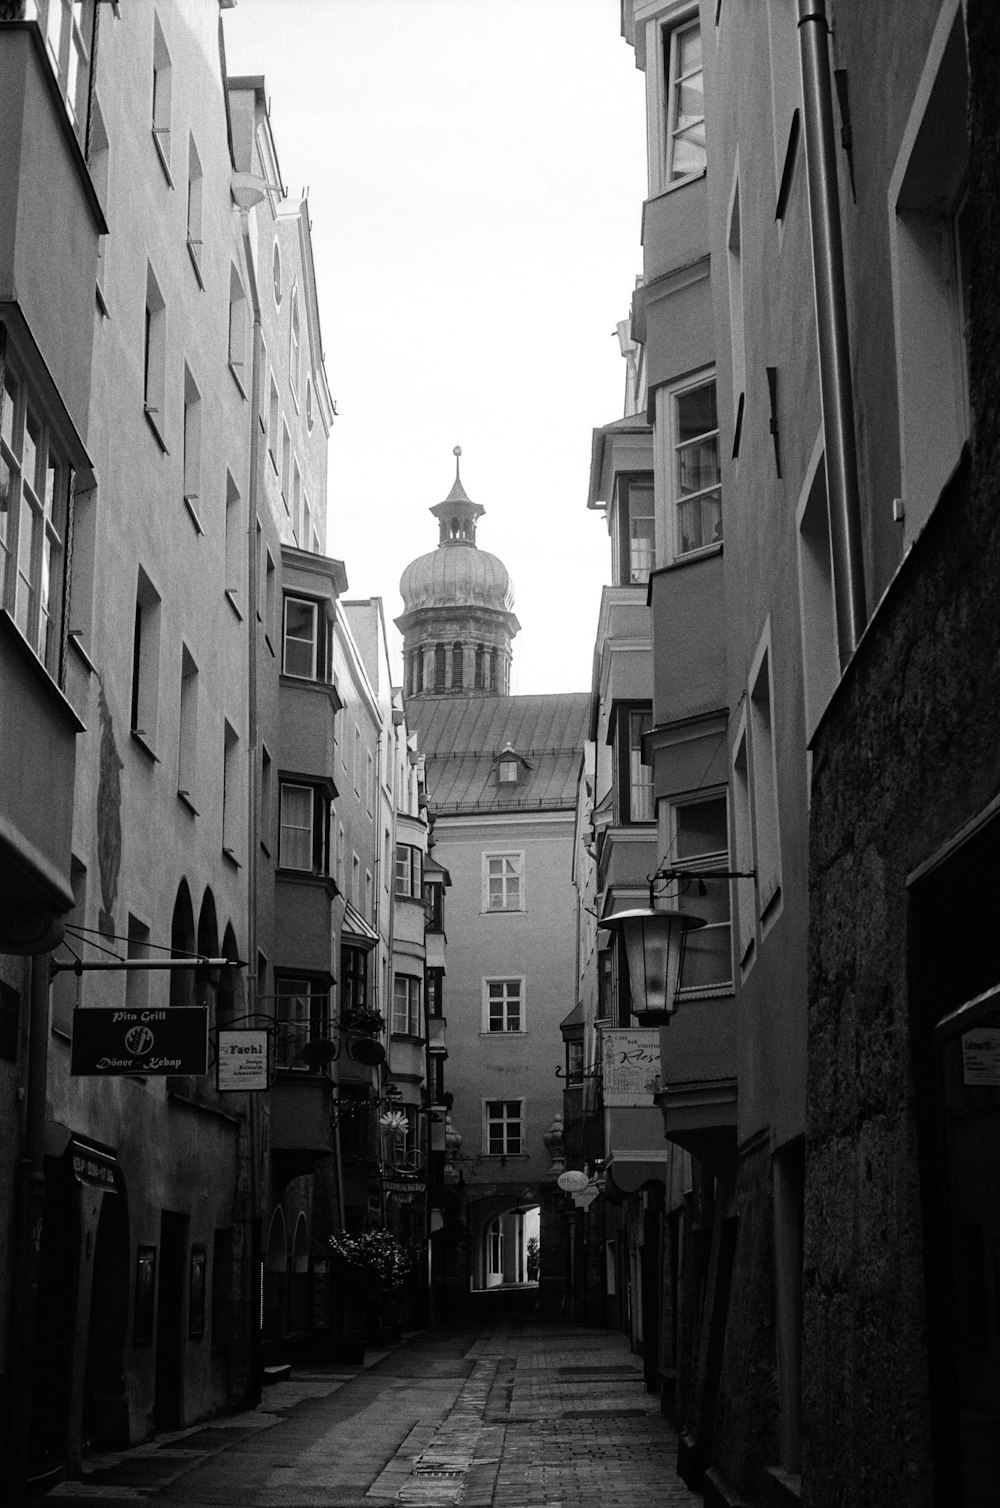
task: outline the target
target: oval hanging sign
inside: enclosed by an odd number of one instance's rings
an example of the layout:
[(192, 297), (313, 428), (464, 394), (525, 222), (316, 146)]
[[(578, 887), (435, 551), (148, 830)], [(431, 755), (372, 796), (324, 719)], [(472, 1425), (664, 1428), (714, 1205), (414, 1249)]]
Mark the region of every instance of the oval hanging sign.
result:
[(581, 1170), (567, 1170), (558, 1176), (557, 1183), (558, 1187), (565, 1192), (578, 1192), (587, 1187), (590, 1182), (588, 1175)]

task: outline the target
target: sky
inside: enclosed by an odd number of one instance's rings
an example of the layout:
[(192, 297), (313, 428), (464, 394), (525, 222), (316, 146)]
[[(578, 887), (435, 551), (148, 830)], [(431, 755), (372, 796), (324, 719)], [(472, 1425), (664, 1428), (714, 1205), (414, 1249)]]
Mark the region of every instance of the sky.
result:
[(610, 544), (602, 513), (587, 509), (592, 430), (622, 416), (626, 375), (614, 328), (626, 316), (641, 261), (640, 216), (646, 189), (643, 79), (620, 32), (619, 0), (239, 0), (223, 17), (229, 73), (264, 75), (288, 207), (308, 188), (326, 371), (337, 412), (329, 446), (327, 553), (346, 562), (350, 597), (382, 596), (399, 671), (398, 635), (390, 623), (403, 609), (397, 586), (404, 566), (437, 545), (437, 522), (426, 510), (446, 497), (455, 477), (453, 447), (462, 445), (461, 477), (469, 496), (485, 508), (476, 543), (501, 558), (511, 575), (521, 630), (514, 642), (514, 692), (589, 690), (601, 588), (610, 578)]

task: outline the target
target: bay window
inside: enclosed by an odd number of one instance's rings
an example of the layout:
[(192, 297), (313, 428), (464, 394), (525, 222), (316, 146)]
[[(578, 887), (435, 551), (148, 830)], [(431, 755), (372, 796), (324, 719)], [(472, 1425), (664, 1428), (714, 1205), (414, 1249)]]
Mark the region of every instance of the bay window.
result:
[(280, 785), (279, 812), (279, 868), (324, 876), (327, 872), (329, 798), (323, 790), (311, 784), (282, 781)]

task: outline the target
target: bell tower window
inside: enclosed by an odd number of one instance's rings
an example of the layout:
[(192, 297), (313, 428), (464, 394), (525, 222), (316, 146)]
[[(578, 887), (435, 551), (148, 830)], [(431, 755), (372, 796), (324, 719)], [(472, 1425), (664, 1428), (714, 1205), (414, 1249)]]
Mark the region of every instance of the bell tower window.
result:
[(452, 689), (463, 689), (464, 667), (464, 650), (462, 644), (456, 640), (452, 648)]

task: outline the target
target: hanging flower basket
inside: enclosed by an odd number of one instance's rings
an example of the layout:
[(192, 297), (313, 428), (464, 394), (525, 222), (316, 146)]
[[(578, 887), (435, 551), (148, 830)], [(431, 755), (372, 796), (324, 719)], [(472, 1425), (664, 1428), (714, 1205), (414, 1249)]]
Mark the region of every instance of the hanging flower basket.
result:
[(377, 1011), (361, 1008), (342, 1010), (340, 1023), (342, 1028), (354, 1033), (370, 1036), (379, 1036), (384, 1029), (385, 1021), (382, 1015)]
[(363, 1296), (385, 1296), (398, 1291), (415, 1265), (415, 1254), (384, 1229), (372, 1229), (356, 1237), (341, 1232), (329, 1238), (330, 1251), (344, 1283)]

